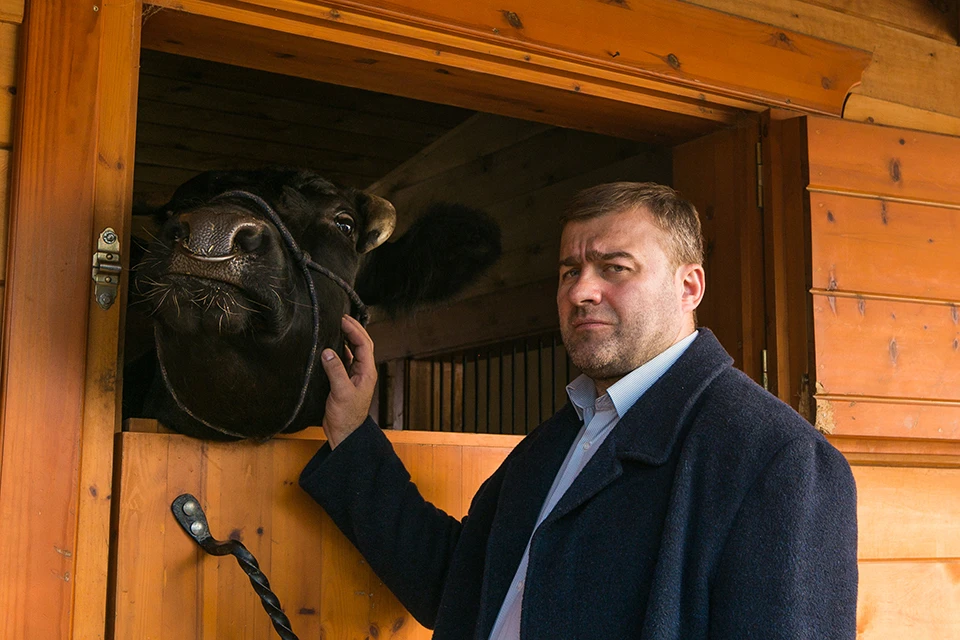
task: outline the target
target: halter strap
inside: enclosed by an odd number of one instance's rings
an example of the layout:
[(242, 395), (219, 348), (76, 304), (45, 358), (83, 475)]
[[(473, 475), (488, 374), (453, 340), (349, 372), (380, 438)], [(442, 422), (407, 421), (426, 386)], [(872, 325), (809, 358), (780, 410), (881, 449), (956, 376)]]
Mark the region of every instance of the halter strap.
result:
[[(365, 327), (369, 319), (368, 310), (352, 286), (329, 269), (313, 261), (309, 254), (303, 251), (296, 242), (286, 226), (272, 207), (261, 196), (242, 190), (232, 190), (216, 195), (211, 201), (232, 197), (248, 200), (257, 205), (279, 232), (288, 250), (300, 268), (305, 280), (311, 301), (313, 321), (312, 343), (297, 404), (290, 417), (279, 430), (262, 440), (266, 440), (286, 430), (294, 421), (302, 409), (315, 366), (319, 340), (319, 304), (313, 280), (309, 273), (311, 269), (326, 276), (336, 284), (346, 293), (351, 304), (351, 314)], [(155, 341), (162, 377), (165, 385), (180, 410), (208, 428), (230, 436), (244, 438), (248, 436), (216, 426), (193, 413), (180, 399), (174, 390), (163, 362), (159, 337), (159, 329), (155, 324)]]

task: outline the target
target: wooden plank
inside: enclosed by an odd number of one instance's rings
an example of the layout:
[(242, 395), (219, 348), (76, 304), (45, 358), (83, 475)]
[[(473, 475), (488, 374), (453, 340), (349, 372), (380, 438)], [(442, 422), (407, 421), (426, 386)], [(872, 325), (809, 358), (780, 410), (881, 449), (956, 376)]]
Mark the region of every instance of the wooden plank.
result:
[(23, 20), (25, 0), (2, 0), (0, 3), (0, 18), (3, 22), (19, 24)]
[(896, 559), (960, 559), (960, 468), (944, 469), (905, 468), (854, 466), (853, 471), (857, 486), (858, 532), (858, 556), (860, 560)]
[(843, 118), (846, 120), (911, 129), (956, 136), (960, 135), (960, 117), (936, 112), (852, 92), (844, 106)]
[(818, 393), (889, 397), (904, 399), (933, 399), (960, 400), (960, 318), (956, 307), (816, 294), (814, 298), (814, 310)]
[(10, 151), (4, 149), (0, 149), (0, 206), (3, 212), (0, 216), (0, 283), (4, 282), (6, 275), (6, 265), (7, 243), (8, 225), (7, 212), (9, 211), (10, 195), (10, 187), (9, 183), (10, 169)]
[[(20, 61), (16, 142), (14, 148), (6, 288), (1, 397), (3, 431), (0, 482), (0, 638), (67, 638), (70, 633), (76, 542), (80, 441), (85, 385), (87, 318), (90, 302), (90, 234), (93, 223), (99, 57), (102, 22), (89, 5), (58, 1), (32, 4), (30, 18), (21, 32), (24, 55)], [(37, 282), (44, 282), (42, 295), (38, 295)]]
[[(257, 14), (257, 20), (265, 19), (280, 32), (179, 12), (167, 11), (154, 14), (144, 26), (143, 47), (371, 90), (561, 126), (576, 127), (625, 138), (670, 143), (691, 138), (736, 119), (734, 110), (691, 97), (678, 101), (665, 93), (653, 95), (620, 85), (600, 85), (590, 76), (543, 76), (541, 72), (519, 75), (498, 67), (490, 69), (484, 64), (476, 64), (472, 56), (445, 49), (437, 57), (435, 43), (420, 55), (418, 46), (411, 45), (420, 59), (390, 53), (382, 39), (370, 39), (355, 46), (319, 40), (317, 28), (312, 24), (307, 37), (282, 32), (299, 27), (296, 20), (272, 24), (274, 19)], [(683, 110), (681, 115), (664, 109)]]
[(860, 564), (860, 579), (857, 613), (857, 638), (865, 640), (901, 640), (905, 638), (931, 638), (946, 639), (960, 637), (960, 607), (955, 606), (960, 600), (960, 559), (940, 562), (902, 561), (867, 562)]
[(476, 113), (465, 121), (422, 149), (388, 174), (369, 186), (366, 191), (390, 199), (394, 192), (422, 182), (438, 174), (454, 168), (541, 133), (547, 129), (547, 125), (482, 113)]
[[(811, 206), (813, 287), (826, 290), (897, 295), (960, 302), (960, 283), (956, 278), (960, 263), (956, 248), (960, 243), (960, 210), (908, 204), (822, 193), (810, 193)], [(877, 270), (863, 267), (883, 264), (896, 266), (896, 268)]]
[[(12, 24), (5, 19), (0, 25), (0, 147), (9, 149), (13, 143), (14, 117), (14, 104), (18, 79), (17, 73), (18, 65), (20, 37), (20, 27), (16, 24)], [(0, 4), (0, 17), (3, 17), (10, 4), (16, 4), (17, 0), (3, 0)], [(19, 0), (20, 17), (22, 18), (23, 0)]]
[[(106, 619), (111, 506), (110, 489), (113, 483), (114, 435), (120, 428), (122, 384), (117, 384), (123, 360), (120, 338), (127, 298), (122, 292), (108, 313), (95, 304), (90, 304), (87, 339), (86, 378), (83, 405), (83, 424), (80, 436), (79, 502), (77, 506), (77, 529), (72, 636), (76, 640), (100, 639), (104, 637)], [(125, 262), (129, 261), (129, 212), (131, 208), (139, 46), (138, 41), (142, 5), (124, 0), (106, 0), (99, 5), (103, 37), (99, 76), (99, 120), (94, 191), (93, 235), (97, 236), (108, 226), (120, 236)]]
[[(243, 136), (241, 131), (231, 135), (203, 130), (187, 130), (179, 127), (140, 122), (137, 126), (137, 157), (139, 161), (154, 165), (163, 164), (162, 160), (168, 158), (176, 159), (174, 166), (185, 163), (190, 157), (196, 166), (185, 167), (196, 170), (205, 170), (215, 168), (226, 159), (233, 156), (253, 160), (265, 164), (290, 164), (294, 159), (300, 166), (337, 167), (342, 172), (363, 175), (377, 175), (387, 171), (400, 162), (399, 158), (365, 156), (360, 152), (294, 145), (280, 141), (252, 140)], [(196, 154), (177, 156), (180, 151)], [(176, 147), (170, 143), (176, 139)]]
[[(407, 141), (421, 143), (461, 123), (470, 115), (470, 111), (430, 102), (416, 101), (383, 93), (377, 93), (335, 84), (322, 83), (299, 77), (150, 50), (142, 52), (142, 95), (164, 103), (202, 106), (211, 99), (220, 100), (224, 109), (238, 113), (250, 112), (255, 113), (266, 105), (274, 118), (288, 122), (317, 127), (327, 120), (336, 120), (338, 128), (361, 133), (370, 133), (381, 128), (386, 136), (395, 128), (394, 134)], [(406, 139), (404, 131), (417, 136)]]
[(866, 436), (875, 436), (895, 438), (914, 438), (960, 440), (960, 405), (924, 404), (904, 402), (880, 402), (881, 398), (846, 397), (838, 396), (833, 399), (818, 398), (818, 406), (829, 405), (825, 410), (830, 415), (833, 427), (830, 432), (835, 435)]
[[(268, 102), (262, 102), (260, 114), (230, 113), (215, 105), (202, 107), (174, 105), (142, 99), (138, 105), (138, 127), (147, 124), (178, 128), (182, 132), (180, 137), (189, 140), (196, 131), (219, 134), (226, 137), (334, 151), (349, 156), (365, 156), (389, 159), (395, 163), (406, 159), (421, 149), (422, 143), (395, 139), (375, 130), (361, 133), (341, 128), (332, 120), (327, 127), (297, 125), (272, 119), (269, 110), (272, 105)], [(138, 139), (150, 144), (174, 146), (180, 140), (171, 136), (151, 135), (151, 129), (145, 127), (142, 136), (138, 134)], [(402, 128), (398, 126), (393, 129), (400, 135)]]
[(425, 355), (522, 336), (546, 332), (558, 328), (556, 304), (556, 277), (546, 280), (423, 310), (412, 316), (394, 321), (371, 322), (368, 329), (376, 345), (376, 356), (379, 362), (412, 355)]
[(775, 113), (767, 113), (762, 120), (763, 201), (768, 363), (768, 381), (772, 391), (806, 418), (813, 421), (813, 406), (809, 379), (813, 370), (812, 319), (812, 303), (809, 293), (809, 256), (810, 236), (809, 213), (806, 207), (806, 146), (804, 120), (796, 117), (781, 117)]
[(761, 353), (764, 348), (766, 327), (764, 321), (761, 215), (757, 205), (757, 144), (759, 137), (759, 122), (747, 120), (737, 127), (712, 134), (673, 149), (673, 186), (696, 206), (700, 216), (705, 246), (706, 296), (697, 311), (698, 322), (712, 329), (721, 343), (734, 358), (734, 364), (758, 382), (762, 381)]
[(689, 0), (694, 4), (757, 20), (768, 24), (874, 52), (873, 58), (863, 74), (861, 84), (853, 89), (853, 93), (948, 115), (960, 116), (960, 103), (955, 99), (960, 86), (960, 50), (954, 45), (904, 31), (897, 28), (811, 4), (802, 0)]
[(925, 202), (958, 206), (960, 202), (960, 165), (954, 161), (960, 152), (960, 139), (936, 134), (909, 131), (820, 118), (809, 118), (807, 123), (811, 190), (834, 190), (881, 196), (913, 202)]
[(931, 2), (927, 0), (803, 0), (807, 3), (820, 6), (874, 23), (880, 23), (906, 31), (952, 44), (957, 44), (957, 7), (955, 3), (947, 2)]
[[(490, 0), (455, 6), (438, 0), (395, 0), (389, 3), (372, 1), (340, 3), (331, 17), (329, 5), (306, 5), (290, 0), (260, 0), (261, 16), (280, 11), (312, 19), (319, 34), (332, 22), (366, 30), (434, 42), (444, 35), (444, 42), (467, 40), (459, 45), (495, 55), (495, 47), (506, 49), (502, 57), (522, 61), (521, 55), (537, 56), (537, 62), (545, 67), (576, 63), (602, 71), (660, 81), (736, 97), (761, 98), (764, 102), (795, 105), (825, 113), (836, 113), (848, 89), (857, 82), (870, 57), (866, 53), (793, 33), (772, 32), (766, 25), (693, 6), (658, 0), (640, 0), (624, 5), (599, 5), (587, 10), (579, 2), (554, 2), (548, 11), (534, 0), (519, 0), (507, 11)], [(186, 11), (242, 19), (228, 4), (195, 0), (179, 3)], [(347, 41), (356, 31), (339, 36)], [(724, 57), (713, 56), (713, 51), (724, 51)]]
[(901, 439), (882, 437), (870, 437), (835, 435), (827, 434), (828, 441), (844, 455), (852, 466), (874, 466), (916, 468), (960, 469), (960, 442), (954, 440), (914, 439)]

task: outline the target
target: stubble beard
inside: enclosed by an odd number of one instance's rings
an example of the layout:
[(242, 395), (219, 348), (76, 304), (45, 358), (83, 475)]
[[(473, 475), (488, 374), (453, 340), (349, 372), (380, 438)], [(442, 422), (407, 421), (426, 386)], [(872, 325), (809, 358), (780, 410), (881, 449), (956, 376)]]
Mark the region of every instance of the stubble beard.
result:
[(572, 325), (572, 320), (561, 325), (561, 334), (564, 345), (573, 364), (582, 372), (595, 381), (610, 381), (619, 379), (657, 356), (670, 346), (672, 342), (670, 332), (666, 326), (653, 320), (650, 313), (640, 314), (627, 325), (619, 318), (606, 335), (596, 335), (591, 332), (580, 334)]

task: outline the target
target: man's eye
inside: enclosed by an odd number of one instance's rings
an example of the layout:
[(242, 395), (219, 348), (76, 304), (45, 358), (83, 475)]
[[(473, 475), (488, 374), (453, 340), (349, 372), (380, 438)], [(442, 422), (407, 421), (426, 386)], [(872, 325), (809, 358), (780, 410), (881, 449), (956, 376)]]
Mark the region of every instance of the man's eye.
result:
[(339, 213), (334, 219), (335, 224), (340, 231), (346, 235), (351, 235), (355, 226), (355, 221), (351, 215), (344, 213)]
[(607, 270), (615, 273), (619, 273), (627, 271), (627, 267), (620, 265), (613, 264), (607, 266)]
[(568, 270), (561, 272), (561, 279), (567, 279), (579, 275), (579, 269), (568, 269)]

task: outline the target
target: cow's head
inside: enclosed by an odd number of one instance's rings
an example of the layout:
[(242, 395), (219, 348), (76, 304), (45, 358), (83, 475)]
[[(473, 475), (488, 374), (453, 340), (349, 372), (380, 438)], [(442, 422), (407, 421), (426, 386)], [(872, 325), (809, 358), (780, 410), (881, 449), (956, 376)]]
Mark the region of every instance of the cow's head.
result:
[[(449, 216), (434, 213), (434, 223), (414, 225), (407, 244), (388, 244), (388, 265), (367, 256), (391, 235), (397, 218), (391, 203), (353, 188), (338, 187), (312, 172), (288, 169), (207, 172), (182, 185), (159, 214), (160, 230), (137, 269), (133, 294), (153, 319), (160, 366), (142, 412), (188, 435), (212, 438), (235, 437), (265, 438), (278, 432), (296, 414), (286, 432), (320, 422), (329, 387), (319, 362), (306, 377), (314, 332), (314, 311), (304, 273), (278, 227), (256, 200), (261, 199), (280, 218), (296, 245), (316, 263), (340, 278), (350, 289), (362, 268), (361, 285), (374, 298), (399, 307), (452, 294), (499, 256), (499, 231), (481, 214), (456, 210)], [(344, 354), (339, 318), (351, 308), (347, 290), (329, 277), (311, 271), (320, 315), (317, 351), (328, 346)], [(488, 240), (466, 239), (474, 255), (455, 259), (462, 273), (443, 264), (429, 265), (436, 255), (463, 253), (455, 234), (476, 234), (479, 228)], [(434, 280), (431, 290), (396, 296), (396, 289), (414, 289)], [(298, 412), (297, 407), (304, 388), (306, 401)], [(255, 197), (229, 195), (240, 190)], [(449, 234), (452, 225), (463, 230)]]

